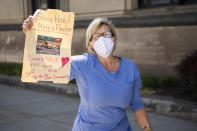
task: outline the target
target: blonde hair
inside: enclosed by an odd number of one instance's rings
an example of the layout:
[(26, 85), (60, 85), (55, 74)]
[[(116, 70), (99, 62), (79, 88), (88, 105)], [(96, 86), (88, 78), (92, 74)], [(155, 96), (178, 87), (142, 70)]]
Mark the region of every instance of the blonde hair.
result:
[(112, 22), (105, 17), (100, 17), (96, 18), (92, 21), (87, 29), (86, 36), (86, 48), (88, 48), (88, 50), (90, 53), (94, 53), (96, 52), (89, 47), (89, 43), (91, 39), (93, 34), (95, 34), (98, 29), (103, 25), (105, 25), (109, 26), (110, 29), (112, 33), (114, 43), (114, 47), (112, 53), (115, 51), (117, 43), (117, 35), (115, 31), (115, 28)]

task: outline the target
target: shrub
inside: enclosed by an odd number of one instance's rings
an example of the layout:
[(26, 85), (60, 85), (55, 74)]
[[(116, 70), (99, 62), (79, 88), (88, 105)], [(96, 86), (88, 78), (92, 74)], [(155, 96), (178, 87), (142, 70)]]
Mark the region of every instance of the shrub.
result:
[(173, 76), (163, 76), (165, 77), (161, 77), (159, 81), (159, 87), (164, 88), (170, 88), (178, 86), (177, 85), (177, 78)]
[(0, 63), (0, 74), (7, 75), (9, 75), (20, 76), (22, 71), (22, 64), (14, 63)]
[(197, 50), (194, 50), (193, 52), (188, 55), (185, 56), (175, 68), (179, 74), (183, 82), (183, 88), (186, 88), (188, 93), (188, 90), (193, 97), (194, 95), (196, 100), (197, 98)]
[(158, 80), (155, 76), (151, 75), (146, 75), (148, 76), (142, 76), (142, 83), (143, 87), (150, 88), (151, 89), (155, 89), (157, 87), (158, 81)]
[(69, 84), (76, 84), (76, 79), (72, 79), (74, 80), (69, 81)]
[(197, 76), (197, 50), (195, 50), (190, 54), (185, 56), (175, 68), (183, 79), (186, 80), (187, 84), (193, 83), (191, 82), (194, 80), (196, 80)]

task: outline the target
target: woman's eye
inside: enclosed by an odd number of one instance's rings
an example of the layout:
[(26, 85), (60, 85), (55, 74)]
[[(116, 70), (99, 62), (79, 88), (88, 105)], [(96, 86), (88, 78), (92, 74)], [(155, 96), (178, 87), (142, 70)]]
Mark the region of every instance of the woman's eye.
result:
[(110, 34), (108, 33), (106, 33), (102, 35), (109, 37), (107, 36), (110, 36)]

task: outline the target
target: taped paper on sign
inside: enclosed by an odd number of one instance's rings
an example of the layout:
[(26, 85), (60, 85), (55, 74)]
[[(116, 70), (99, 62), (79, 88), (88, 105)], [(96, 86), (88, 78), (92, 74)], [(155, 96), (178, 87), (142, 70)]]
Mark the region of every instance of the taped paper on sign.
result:
[(73, 31), (74, 21), (74, 12), (62, 12), (61, 10), (49, 9), (47, 11), (39, 9), (34, 13), (33, 18), (33, 25), (31, 30), (27, 31), (26, 34), (25, 46), (24, 50), (23, 67), (21, 81), (24, 82), (28, 82), (49, 81), (53, 81), (53, 83), (68, 83), (70, 75), (70, 69), (71, 63), (70, 59), (71, 55), (71, 47)]

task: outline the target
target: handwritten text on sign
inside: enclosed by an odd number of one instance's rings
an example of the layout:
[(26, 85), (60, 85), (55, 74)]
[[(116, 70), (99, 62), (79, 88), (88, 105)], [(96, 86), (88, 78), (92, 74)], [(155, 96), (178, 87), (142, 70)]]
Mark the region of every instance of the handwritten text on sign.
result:
[[(62, 78), (68, 78), (69, 80), (69, 75), (56, 75), (59, 74), (58, 73), (64, 65), (67, 64), (67, 63), (69, 59), (70, 58), (66, 57), (67, 59), (66, 61), (62, 61), (62, 66), (61, 66), (58, 68), (54, 67), (54, 66), (59, 60), (59, 59), (57, 56), (56, 58), (49, 56), (45, 56), (41, 58), (39, 57), (35, 57), (29, 56), (28, 58), (30, 62), (31, 71), (30, 72), (26, 72), (25, 76), (27, 77), (31, 77), (33, 79), (41, 79), (48, 80)], [(36, 68), (41, 68), (47, 72), (43, 74), (42, 73), (38, 74), (40, 73), (35, 73)], [(57, 73), (57, 74), (50, 74), (52, 73)], [(50, 64), (46, 64), (47, 63), (52, 63)], [(62, 59), (64, 59), (63, 57)], [(45, 63), (44, 62), (45, 60)]]
[[(40, 12), (36, 18), (35, 20), (36, 24), (34, 27), (34, 29), (39, 30), (49, 31), (63, 33), (72, 33), (73, 29), (73, 26), (69, 26), (71, 22), (72, 18), (71, 20), (71, 15), (68, 15), (68, 17), (64, 17), (63, 15), (57, 14), (47, 17), (46, 15), (41, 12)], [(36, 22), (37, 21), (39, 22)]]

